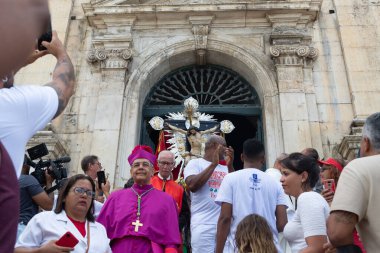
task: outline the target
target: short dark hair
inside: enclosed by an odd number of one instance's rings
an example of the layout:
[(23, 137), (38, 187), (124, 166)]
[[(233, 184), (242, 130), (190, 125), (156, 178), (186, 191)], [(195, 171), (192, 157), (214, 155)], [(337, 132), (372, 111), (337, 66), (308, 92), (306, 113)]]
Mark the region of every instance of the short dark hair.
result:
[(319, 178), (320, 171), (317, 160), (309, 156), (307, 156), (301, 153), (295, 152), (297, 153), (292, 153), (286, 158), (281, 161), (280, 164), (284, 167), (299, 174), (303, 172), (307, 172), (308, 173), (308, 177), (305, 183), (306, 184), (312, 188), (314, 187), (317, 182)]
[[(64, 200), (67, 196), (70, 190), (77, 181), (82, 180), (87, 180), (91, 183), (92, 189), (95, 193), (95, 184), (91, 177), (88, 176), (83, 174), (79, 174), (71, 177), (67, 179), (62, 188), (60, 189), (56, 207), (54, 211), (57, 214), (62, 212), (62, 210), (65, 210), (65, 204)], [(86, 218), (88, 221), (93, 222), (95, 221), (94, 214), (94, 198), (93, 200), (92, 198), (90, 207), (88, 211), (87, 210)]]
[(88, 155), (83, 158), (81, 162), (81, 166), (82, 170), (86, 173), (88, 170), (89, 169), (88, 166), (89, 163), (94, 164), (97, 160), (98, 162), (98, 157), (94, 155)]
[(263, 144), (259, 141), (253, 138), (251, 138), (244, 141), (243, 146), (243, 154), (246, 158), (250, 160), (254, 160), (261, 159), (262, 157), (265, 153), (265, 149)]
[(305, 155), (306, 156), (310, 157), (316, 160), (317, 162), (319, 159), (319, 155), (317, 150), (313, 148), (305, 148), (301, 153)]

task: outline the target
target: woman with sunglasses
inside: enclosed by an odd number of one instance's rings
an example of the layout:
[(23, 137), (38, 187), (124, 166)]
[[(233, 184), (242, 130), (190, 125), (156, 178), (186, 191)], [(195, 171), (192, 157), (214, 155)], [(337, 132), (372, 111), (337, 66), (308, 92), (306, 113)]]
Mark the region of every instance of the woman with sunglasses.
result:
[[(80, 174), (69, 178), (66, 183), (60, 191), (56, 207), (54, 211), (42, 212), (34, 216), (30, 221), (23, 232), (18, 239), (15, 248), (15, 253), (41, 253), (45, 252), (52, 253), (56, 252), (89, 253), (106, 253), (111, 252), (107, 235), (104, 226), (94, 220), (93, 210), (95, 191), (95, 185), (93, 180), (88, 176)], [(72, 233), (66, 241), (74, 241), (79, 240), (75, 246), (70, 243), (57, 243), (63, 246), (59, 246), (55, 243), (68, 232)]]

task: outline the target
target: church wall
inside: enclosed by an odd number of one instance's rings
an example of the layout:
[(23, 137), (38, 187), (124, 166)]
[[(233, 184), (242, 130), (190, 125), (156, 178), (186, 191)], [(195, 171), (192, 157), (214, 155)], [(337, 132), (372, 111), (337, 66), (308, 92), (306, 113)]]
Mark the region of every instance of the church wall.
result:
[[(380, 4), (375, 1), (363, 1), (324, 0), (316, 21), (307, 27), (311, 33), (311, 46), (317, 49), (319, 53), (313, 64), (298, 66), (276, 65), (270, 51), (272, 30), (275, 23), (270, 24), (266, 18), (259, 18), (250, 13), (243, 17), (235, 12), (214, 20), (206, 37), (207, 62), (230, 68), (237, 72), (252, 84), (258, 92), (263, 108), (264, 128), (268, 157), (267, 164), (272, 164), (277, 154), (284, 151), (289, 152), (299, 151), (305, 146), (313, 146), (325, 157), (333, 155), (344, 136), (350, 134), (353, 118), (363, 118), (380, 109), (380, 72), (379, 65), (380, 29), (377, 25), (379, 20)], [(97, 20), (91, 25), (82, 5), (90, 0), (51, 0), (50, 4), (53, 20), (53, 25), (66, 45), (76, 70), (77, 78), (76, 92), (64, 114), (53, 122), (53, 127), (72, 158), (71, 173), (80, 172), (80, 158), (92, 153), (98, 156), (117, 187), (129, 176), (129, 167), (126, 160), (128, 154), (140, 138), (141, 111), (145, 97), (156, 82), (167, 73), (180, 67), (195, 63), (199, 60), (195, 52), (197, 46), (194, 41), (193, 26), (186, 15), (182, 16), (176, 12), (166, 14), (157, 18), (154, 13), (135, 20), (130, 17), (111, 15), (106, 19), (107, 26)], [(54, 57), (48, 56), (21, 71), (15, 80), (19, 83), (40, 84), (49, 82), (55, 63)], [(114, 58), (105, 63), (100, 62), (90, 63), (87, 58), (92, 49), (104, 47), (109, 49), (125, 47), (132, 50), (132, 57), (126, 61)], [(121, 42), (99, 41), (105, 32), (117, 37)]]
[(354, 111), (354, 116), (358, 118), (364, 118), (368, 115), (380, 109), (380, 101), (379, 97), (380, 93), (380, 29), (379, 25), (380, 21), (380, 1), (372, 1), (368, 0), (364, 1), (355, 0), (351, 1), (347, 1), (335, 0), (334, 2), (336, 7), (337, 19), (340, 29), (339, 29), (342, 40), (343, 52), (347, 70), (347, 75), (353, 103)]
[(380, 109), (379, 98), (380, 82), (378, 49), (380, 42), (378, 23), (379, 5), (372, 1), (352, 1), (324, 0), (321, 9), (318, 20), (314, 26), (314, 42), (319, 51), (319, 56), (313, 68), (313, 78), (318, 108), (318, 112), (324, 156), (336, 155), (338, 145), (341, 143), (343, 137), (349, 135), (351, 131), (351, 124), (355, 118), (361, 119)]

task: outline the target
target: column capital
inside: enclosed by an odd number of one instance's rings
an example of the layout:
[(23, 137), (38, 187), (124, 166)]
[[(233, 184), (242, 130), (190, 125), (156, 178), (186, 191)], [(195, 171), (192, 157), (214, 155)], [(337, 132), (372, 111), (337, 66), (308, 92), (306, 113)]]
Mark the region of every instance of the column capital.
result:
[(128, 69), (128, 63), (131, 61), (132, 57), (132, 53), (131, 49), (127, 48), (111, 48), (113, 49), (107, 48), (94, 48), (89, 51), (87, 55), (87, 61), (92, 64), (99, 63), (100, 63), (100, 68), (103, 69)]
[(310, 60), (314, 61), (318, 56), (318, 50), (314, 47), (302, 45), (277, 45), (270, 47), (270, 53), (275, 62), (275, 65), (296, 65), (303, 66), (309, 63)]

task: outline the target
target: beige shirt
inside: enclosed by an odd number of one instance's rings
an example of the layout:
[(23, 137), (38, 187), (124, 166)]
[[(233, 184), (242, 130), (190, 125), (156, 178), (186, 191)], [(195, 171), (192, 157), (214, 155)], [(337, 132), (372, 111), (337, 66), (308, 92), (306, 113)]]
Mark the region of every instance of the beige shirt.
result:
[(337, 189), (331, 207), (331, 213), (335, 210), (341, 210), (351, 212), (357, 214), (359, 218), (359, 222), (357, 225), (357, 229), (367, 253), (372, 253), (379, 252), (380, 246), (380, 218), (379, 214), (380, 210), (380, 155), (376, 155), (357, 159), (356, 159), (349, 163), (344, 169), (340, 177)]

